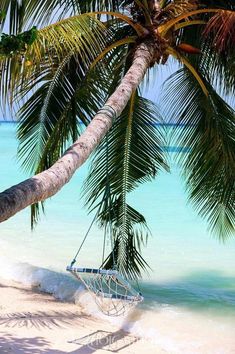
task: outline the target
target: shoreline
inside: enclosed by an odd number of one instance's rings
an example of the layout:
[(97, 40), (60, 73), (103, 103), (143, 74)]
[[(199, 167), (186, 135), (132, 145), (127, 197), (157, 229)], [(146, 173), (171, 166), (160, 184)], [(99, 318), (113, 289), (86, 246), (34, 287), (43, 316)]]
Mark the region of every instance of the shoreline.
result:
[[(234, 327), (225, 321), (220, 321), (219, 317), (205, 316), (199, 313), (192, 313), (182, 309), (171, 308), (166, 305), (158, 308), (155, 312), (138, 309), (133, 310), (125, 317), (110, 319), (98, 312), (95, 303), (89, 293), (74, 289), (74, 295), (64, 301), (56, 298), (44, 290), (40, 282), (34, 282), (29, 285), (0, 277), (0, 354), (63, 354), (67, 353), (74, 354), (106, 354), (110, 353), (131, 354), (212, 354), (230, 354), (235, 353), (235, 346)], [(62, 284), (65, 291), (70, 284), (59, 281), (61, 291)], [(52, 280), (52, 289), (56, 286)]]
[(0, 286), (1, 295), (0, 306), (0, 354), (11, 353), (17, 354), (24, 353), (62, 354), (66, 353), (75, 354), (106, 354), (110, 352), (134, 354), (143, 353), (166, 354), (167, 352), (159, 348), (154, 344), (144, 339), (131, 335), (120, 328), (111, 324), (107, 321), (97, 319), (85, 314), (80, 306), (71, 303), (63, 302), (56, 299), (51, 295), (39, 291), (15, 282), (0, 279)]

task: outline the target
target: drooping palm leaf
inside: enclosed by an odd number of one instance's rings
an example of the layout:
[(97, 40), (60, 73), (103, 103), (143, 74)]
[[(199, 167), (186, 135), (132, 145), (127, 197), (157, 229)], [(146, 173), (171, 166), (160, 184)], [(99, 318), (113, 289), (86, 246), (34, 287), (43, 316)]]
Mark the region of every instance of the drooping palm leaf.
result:
[(190, 148), (190, 154), (179, 154), (179, 160), (183, 168), (191, 201), (200, 214), (209, 221), (210, 228), (219, 238), (224, 240), (235, 233), (235, 177), (234, 173), (235, 169), (235, 113), (215, 91), (211, 85), (204, 79), (210, 96), (206, 97), (192, 75), (186, 69), (182, 69), (176, 73), (167, 81), (166, 92), (163, 99), (163, 103), (165, 107), (165, 112), (170, 119), (177, 124), (183, 125), (184, 129), (176, 130), (176, 140), (180, 146)]
[(228, 56), (231, 52), (234, 53), (235, 39), (235, 13), (230, 11), (223, 11), (216, 14), (210, 19), (205, 28), (204, 34), (207, 36), (209, 35), (212, 36), (213, 42), (212, 44), (219, 53), (223, 53)]
[[(70, 57), (65, 62), (59, 65), (57, 71), (53, 71), (46, 75), (45, 81), (21, 108), (19, 112), (19, 117), (20, 123), (18, 129), (18, 136), (20, 143), (18, 155), (22, 160), (24, 168), (34, 173), (39, 173), (50, 167), (64, 152), (70, 143), (77, 139), (81, 129), (80, 123), (87, 125), (102, 103), (102, 90), (100, 77), (94, 74), (85, 78), (86, 74), (85, 68), (79, 69), (79, 61), (74, 56)], [(32, 213), (32, 223), (37, 221), (38, 214)], [(35, 207), (32, 211), (36, 211)]]
[(17, 51), (7, 56), (0, 56), (0, 68), (1, 72), (0, 83), (0, 90), (3, 101), (7, 99), (10, 90), (12, 96), (16, 93), (23, 92), (24, 96), (25, 85), (29, 85), (34, 79), (35, 73), (41, 72), (41, 76), (47, 69), (49, 65), (53, 66), (53, 61), (63, 61), (65, 56), (71, 53), (78, 54), (85, 65), (90, 65), (91, 61), (103, 48), (105, 44), (105, 37), (106, 27), (98, 20), (94, 16), (83, 15), (67, 19), (38, 31), (36, 39), (31, 46), (30, 44), (23, 53)]
[(12, 33), (16, 34), (17, 32), (22, 30), (24, 21), (25, 9), (25, 5), (26, 1), (8, 0), (1, 0), (0, 9), (5, 15), (2, 22), (2, 26), (9, 28), (9, 32)]
[[(205, 75), (212, 85), (216, 85), (218, 90), (222, 93), (226, 95), (234, 94), (235, 82), (235, 48), (231, 42), (233, 39), (232, 33), (228, 29), (228, 23), (223, 20), (229, 18), (230, 22), (234, 24), (234, 12), (228, 11), (222, 11), (215, 14), (206, 14), (201, 18), (205, 20), (205, 24), (183, 28), (178, 34), (178, 43), (187, 43), (199, 49), (200, 49), (201, 54), (197, 55), (187, 55), (196, 70), (203, 72), (204, 77)], [(223, 7), (231, 11), (232, 5), (228, 3)], [(218, 41), (217, 43), (219, 31), (218, 25), (220, 24), (220, 46)], [(219, 46), (221, 49), (221, 40), (223, 43), (223, 50), (219, 49)], [(211, 2), (211, 6), (216, 8), (215, 3)], [(222, 23), (224, 24), (224, 28), (222, 30)], [(222, 36), (222, 31), (223, 33), (223, 39)]]
[[(90, 69), (95, 62), (95, 58), (102, 49), (102, 45), (98, 49), (94, 45), (92, 51), (86, 53), (86, 60), (84, 61), (84, 56), (81, 49), (79, 54), (74, 55), (73, 52), (66, 56), (62, 62), (55, 57), (53, 65), (50, 61), (44, 63), (43, 72), (39, 69), (28, 81), (25, 91), (20, 91), (25, 95), (36, 87), (40, 86), (36, 91), (23, 106), (19, 112), (19, 119), (21, 123), (19, 127), (19, 134), (20, 144), (19, 155), (23, 160), (23, 166), (28, 170), (38, 173), (48, 168), (64, 153), (66, 146), (77, 138), (77, 125), (79, 121), (86, 125), (115, 88), (121, 78), (116, 75), (116, 80), (111, 84), (112, 69), (123, 60), (126, 55), (126, 44), (124, 40), (122, 48), (116, 47), (112, 47), (110, 52), (106, 54), (106, 64), (99, 65), (100, 68), (90, 71)], [(39, 215), (39, 211), (38, 206), (34, 205), (32, 209), (32, 223), (36, 222)], [(109, 31), (109, 36), (107, 39), (107, 44), (112, 43), (112, 34), (115, 42), (116, 31)], [(126, 27), (121, 26), (117, 24), (118, 30), (125, 31)]]
[(14, 33), (15, 34), (24, 29), (35, 25), (40, 27), (59, 19), (70, 16), (70, 15), (79, 13), (78, 8), (77, 0), (63, 0), (65, 1), (57, 0), (2, 0), (0, 7), (7, 15), (4, 22), (6, 22), (5, 28), (9, 28), (9, 33)]
[[(84, 193), (86, 197), (86, 203), (91, 211), (98, 202), (102, 204), (99, 220), (102, 225), (111, 222), (114, 233), (114, 247), (115, 261), (119, 270), (128, 277), (133, 278), (140, 276), (141, 270), (146, 268), (146, 264), (140, 253), (140, 247), (146, 240), (149, 231), (144, 217), (137, 211), (132, 208), (128, 203), (128, 193), (132, 191), (141, 183), (152, 180), (156, 175), (159, 169), (168, 169), (163, 154), (162, 147), (164, 144), (164, 140), (161, 130), (156, 124), (159, 120), (156, 106), (151, 102), (141, 97), (135, 93), (124, 112), (115, 124), (108, 136), (108, 142), (106, 140), (101, 144), (92, 161), (92, 166), (84, 186)], [(110, 207), (105, 194), (107, 190), (107, 186), (110, 187), (110, 197), (112, 201), (112, 206)], [(108, 258), (105, 266), (109, 267), (113, 266), (112, 252)]]

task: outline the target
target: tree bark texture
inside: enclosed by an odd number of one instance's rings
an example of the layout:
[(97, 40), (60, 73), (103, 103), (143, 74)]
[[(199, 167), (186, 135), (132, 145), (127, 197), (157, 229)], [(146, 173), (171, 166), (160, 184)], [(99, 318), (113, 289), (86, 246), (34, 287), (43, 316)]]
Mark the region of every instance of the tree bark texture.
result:
[(138, 86), (142, 80), (152, 60), (154, 52), (153, 45), (146, 43), (142, 43), (136, 49), (132, 65), (115, 91), (107, 101), (103, 109), (98, 112), (86, 129), (76, 142), (71, 146), (57, 162), (48, 169), (0, 193), (0, 222), (2, 222), (28, 206), (46, 199), (54, 195), (67, 183), (68, 183), (75, 172), (87, 159), (101, 141), (112, 126), (112, 120), (113, 116), (119, 116), (127, 104), (130, 98), (132, 93)]

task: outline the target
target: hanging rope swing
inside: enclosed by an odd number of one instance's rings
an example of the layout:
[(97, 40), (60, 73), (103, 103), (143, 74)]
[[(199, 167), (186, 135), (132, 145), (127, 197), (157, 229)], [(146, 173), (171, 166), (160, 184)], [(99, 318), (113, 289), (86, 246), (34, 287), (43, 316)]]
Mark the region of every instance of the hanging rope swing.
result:
[[(135, 306), (144, 299), (140, 292), (137, 292), (131, 285), (119, 272), (115, 264), (114, 245), (114, 240), (111, 221), (111, 210), (115, 212), (112, 204), (108, 171), (107, 169), (107, 183), (103, 201), (106, 200), (109, 213), (107, 225), (105, 228), (104, 237), (102, 262), (100, 268), (86, 268), (74, 267), (78, 256), (89, 234), (91, 229), (97, 218), (101, 210), (101, 203), (95, 216), (91, 223), (91, 224), (72, 262), (66, 269), (68, 271), (78, 280), (82, 282), (87, 290), (91, 293), (100, 311), (106, 315), (111, 316), (119, 316), (124, 315), (134, 306)], [(105, 262), (104, 258), (106, 241), (109, 238), (111, 245), (111, 252), (113, 260), (112, 259), (113, 269), (104, 269), (103, 266)], [(106, 141), (107, 161), (108, 163), (108, 137), (106, 137)]]
[(112, 269), (108, 270), (100, 268), (99, 269), (83, 268), (77, 268), (72, 266), (68, 266), (67, 271), (71, 272), (74, 276), (84, 284), (86, 288), (91, 294), (93, 296), (96, 303), (101, 312), (109, 316), (118, 316), (125, 315), (132, 307), (137, 305), (139, 302), (143, 301), (142, 295), (133, 289), (129, 283), (122, 277), (118, 271)]
[(74, 266), (77, 260), (77, 258), (86, 240), (100, 210), (98, 210), (73, 260), (69, 266), (65, 269), (70, 272), (77, 280), (81, 281), (94, 298), (95, 302), (102, 313), (109, 316), (119, 316), (124, 315), (134, 306), (143, 301), (143, 296), (133, 288), (129, 282), (116, 270), (114, 259), (114, 251), (112, 234), (109, 232), (109, 237), (111, 241), (113, 263), (114, 265), (112, 269), (106, 269), (102, 268), (103, 264), (105, 264), (104, 258), (105, 242), (107, 238), (107, 229), (104, 236), (103, 257), (102, 264), (100, 268), (82, 268)]

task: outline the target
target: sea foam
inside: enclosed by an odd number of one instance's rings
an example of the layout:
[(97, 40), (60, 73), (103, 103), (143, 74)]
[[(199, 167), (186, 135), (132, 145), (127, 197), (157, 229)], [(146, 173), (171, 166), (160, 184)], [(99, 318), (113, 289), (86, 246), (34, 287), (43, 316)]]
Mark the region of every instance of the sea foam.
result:
[[(169, 353), (175, 354), (184, 353), (194, 354), (202, 352), (210, 354), (230, 354), (231, 342), (231, 326), (218, 327), (218, 322), (210, 320), (210, 327), (208, 327), (208, 322), (203, 318), (193, 316), (189, 313), (173, 306), (161, 305), (153, 310), (145, 310), (141, 308), (135, 308), (126, 315), (119, 318), (108, 317), (100, 312), (93, 298), (84, 288), (83, 284), (75, 279), (64, 271), (59, 272), (52, 269), (42, 268), (26, 263), (13, 263), (6, 259), (0, 258), (0, 278), (16, 281), (28, 286), (35, 287), (43, 292), (49, 293), (59, 300), (78, 304), (81, 310), (89, 315), (106, 320), (130, 333), (140, 340), (145, 340), (150, 341), (155, 345)], [(214, 345), (210, 348), (210, 332), (214, 338), (214, 341), (220, 338), (216, 344), (216, 350)]]

